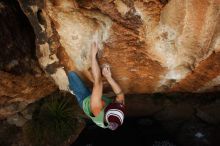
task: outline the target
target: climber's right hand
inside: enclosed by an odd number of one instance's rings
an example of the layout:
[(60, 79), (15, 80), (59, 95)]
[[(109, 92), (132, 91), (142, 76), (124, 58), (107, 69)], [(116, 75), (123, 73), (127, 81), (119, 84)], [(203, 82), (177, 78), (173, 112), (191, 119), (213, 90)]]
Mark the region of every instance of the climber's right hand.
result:
[(110, 66), (107, 64), (105, 64), (102, 70), (102, 74), (107, 80), (111, 78), (111, 73)]

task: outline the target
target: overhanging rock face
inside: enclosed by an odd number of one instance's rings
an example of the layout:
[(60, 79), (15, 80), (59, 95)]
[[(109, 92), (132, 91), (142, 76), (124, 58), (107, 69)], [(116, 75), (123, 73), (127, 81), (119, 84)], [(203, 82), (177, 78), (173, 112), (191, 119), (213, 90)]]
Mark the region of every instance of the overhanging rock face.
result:
[(18, 0), (22, 9), (31, 23), (35, 31), (37, 52), (39, 61), (42, 67), (49, 73), (61, 90), (67, 90), (68, 84), (67, 76), (62, 68), (58, 67), (60, 55), (63, 60), (70, 59), (77, 70), (81, 72), (83, 76), (88, 76), (85, 72), (89, 71), (91, 66), (90, 57), (90, 50), (92, 42), (97, 42), (102, 54), (99, 55), (100, 64), (106, 63), (110, 64), (113, 76), (119, 83), (126, 93), (148, 93), (173, 91), (194, 92), (214, 91), (219, 90), (220, 82), (220, 4), (219, 0), (170, 0), (166, 5), (157, 0), (144, 0), (140, 1), (118, 0), (91, 0), (32, 0), (28, 1), (24, 0)]

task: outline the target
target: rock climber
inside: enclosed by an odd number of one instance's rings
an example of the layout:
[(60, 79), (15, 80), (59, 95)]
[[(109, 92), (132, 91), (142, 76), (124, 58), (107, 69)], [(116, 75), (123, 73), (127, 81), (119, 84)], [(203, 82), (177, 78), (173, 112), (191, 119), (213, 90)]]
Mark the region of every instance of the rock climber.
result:
[(101, 77), (101, 71), (99, 65), (97, 61), (97, 54), (99, 50), (96, 43), (93, 43), (91, 47), (91, 68), (93, 81), (93, 85), (92, 92), (88, 89), (84, 83), (77, 74), (74, 67), (69, 63), (68, 62), (63, 64), (68, 77), (69, 83), (69, 89), (73, 92), (77, 99), (79, 105), (83, 110), (88, 117), (97, 125), (100, 127), (104, 128), (108, 128), (112, 130), (116, 130), (117, 128), (123, 124), (125, 108), (125, 99), (124, 94), (122, 90), (118, 84), (112, 77), (109, 65), (104, 65), (102, 69), (102, 74), (106, 79), (111, 86), (117, 98), (113, 99), (108, 97), (103, 96), (103, 83)]

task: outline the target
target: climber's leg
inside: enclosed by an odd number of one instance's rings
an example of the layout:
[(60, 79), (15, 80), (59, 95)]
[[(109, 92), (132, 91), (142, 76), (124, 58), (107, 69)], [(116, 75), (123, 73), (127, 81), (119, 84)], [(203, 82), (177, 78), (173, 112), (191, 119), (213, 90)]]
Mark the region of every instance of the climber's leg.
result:
[(88, 88), (80, 78), (77, 74), (76, 72), (70, 71), (72, 72), (68, 72), (69, 85), (70, 91), (71, 89), (74, 93), (77, 99), (79, 105), (82, 109), (83, 100), (90, 95), (91, 95), (91, 93), (89, 89)]
[[(81, 108), (82, 108), (82, 104), (84, 99), (91, 94), (89, 90), (85, 85), (78, 75), (77, 76), (77, 71), (75, 65), (72, 60), (67, 53), (64, 48), (60, 47), (59, 47), (57, 51), (57, 55), (59, 59), (60, 66), (63, 66), (66, 73), (68, 77), (69, 82), (69, 86), (70, 90), (74, 93)], [(85, 71), (83, 72), (92, 82), (93, 78), (91, 78), (91, 75), (89, 75), (88, 71)]]

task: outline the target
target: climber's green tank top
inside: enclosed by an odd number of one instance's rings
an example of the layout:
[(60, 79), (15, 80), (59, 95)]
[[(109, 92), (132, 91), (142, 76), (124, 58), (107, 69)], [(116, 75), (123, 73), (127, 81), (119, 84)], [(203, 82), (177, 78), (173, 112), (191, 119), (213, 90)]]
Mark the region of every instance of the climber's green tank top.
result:
[(83, 110), (87, 116), (91, 118), (94, 123), (98, 126), (103, 128), (107, 128), (107, 125), (104, 124), (104, 110), (107, 106), (108, 105), (113, 102), (113, 99), (108, 98), (104, 96), (102, 96), (103, 101), (104, 99), (105, 105), (105, 106), (96, 117), (94, 117), (91, 111), (90, 106), (90, 96), (86, 97), (83, 101)]

